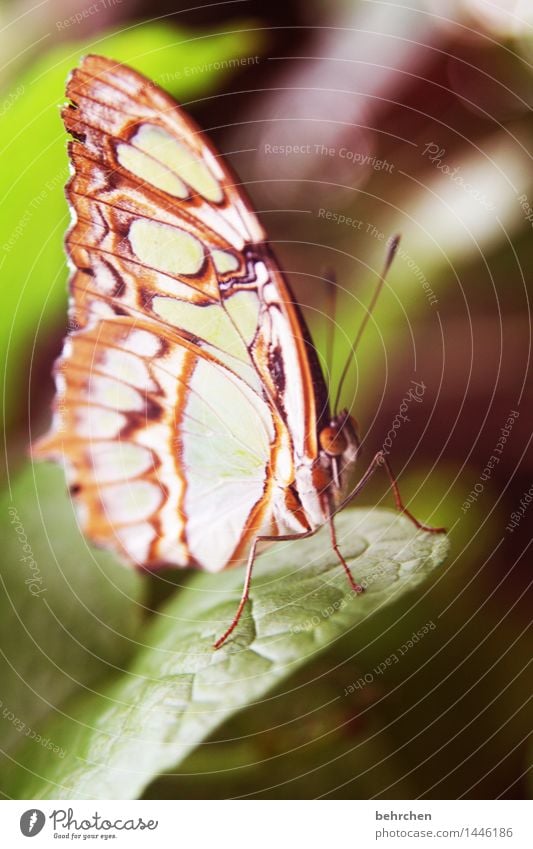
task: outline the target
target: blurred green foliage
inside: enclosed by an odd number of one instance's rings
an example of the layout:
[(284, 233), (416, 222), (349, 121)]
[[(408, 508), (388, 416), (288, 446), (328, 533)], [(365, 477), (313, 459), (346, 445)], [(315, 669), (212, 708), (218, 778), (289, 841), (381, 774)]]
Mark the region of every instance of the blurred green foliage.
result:
[[(3, 545), (0, 580), (2, 588), (0, 620), (0, 677), (2, 681), (2, 718), (0, 732), (2, 750), (10, 755), (26, 742), (26, 738), (50, 713), (61, 712), (60, 706), (70, 695), (83, 691), (90, 693), (94, 681), (119, 669), (134, 650), (136, 635), (141, 625), (142, 580), (140, 574), (120, 567), (112, 556), (89, 548), (77, 525), (70, 500), (65, 490), (63, 470), (48, 464), (33, 468), (29, 466), (14, 479), (0, 501), (0, 522)], [(6, 719), (5, 711), (15, 716)]]

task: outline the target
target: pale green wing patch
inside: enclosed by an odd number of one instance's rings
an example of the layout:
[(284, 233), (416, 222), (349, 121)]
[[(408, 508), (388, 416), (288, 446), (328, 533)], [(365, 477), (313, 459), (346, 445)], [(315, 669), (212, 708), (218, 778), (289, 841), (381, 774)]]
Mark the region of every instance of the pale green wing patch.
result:
[(180, 454), (186, 481), (184, 508), (186, 519), (186, 536), (191, 555), (207, 571), (219, 571), (226, 566), (233, 552), (240, 544), (244, 534), (255, 536), (264, 531), (263, 523), (270, 520), (271, 508), (268, 498), (256, 523), (248, 523), (253, 509), (264, 497), (270, 472), (271, 446), (276, 437), (271, 410), (246, 384), (221, 367), (203, 359), (198, 359), (190, 380), (182, 427), (177, 430), (181, 448)]
[(156, 296), (152, 302), (152, 309), (161, 318), (169, 324), (194, 336), (221, 351), (245, 362), (250, 362), (250, 356), (247, 347), (252, 341), (256, 333), (259, 319), (259, 299), (255, 292), (244, 292), (240, 291), (230, 296), (221, 304), (197, 305), (182, 300)]
[(188, 276), (200, 274), (205, 258), (203, 243), (197, 237), (183, 229), (162, 224), (156, 221), (137, 219), (130, 225), (129, 240), (136, 255), (143, 263), (168, 274), (179, 276)]
[(122, 144), (118, 146), (117, 151), (119, 162), (141, 179), (178, 197), (185, 198), (189, 195), (188, 187), (202, 196), (205, 200), (217, 203), (223, 199), (223, 193), (220, 184), (206, 162), (193, 153), (174, 136), (160, 126), (142, 124), (130, 141), (130, 145)]

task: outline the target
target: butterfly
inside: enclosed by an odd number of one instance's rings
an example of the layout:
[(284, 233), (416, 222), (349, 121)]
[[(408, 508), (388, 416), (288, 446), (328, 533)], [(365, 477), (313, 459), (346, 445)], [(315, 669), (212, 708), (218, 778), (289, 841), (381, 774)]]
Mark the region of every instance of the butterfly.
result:
[(114, 550), (127, 562), (149, 569), (190, 566), (215, 573), (239, 562), (247, 562), (244, 589), (235, 617), (214, 647), (220, 647), (237, 626), (247, 600), (258, 543), (307, 537), (328, 523), (332, 545), (355, 593), (362, 591), (338, 547), (333, 518), (381, 465), (387, 469), (399, 509), (421, 529), (439, 531), (419, 523), (403, 504), (385, 454), (378, 453), (359, 482), (352, 486), (354, 466), (361, 450), (357, 427), (347, 410), (330, 411), (326, 384), (305, 322), (249, 202), (219, 155), (179, 105), (162, 89), (132, 69), (107, 58), (89, 54), (69, 77), (62, 117), (71, 138), (68, 150), (73, 173), (66, 189), (73, 220), (65, 242), (71, 267), (68, 335), (55, 369), (56, 394), (51, 431), (34, 446), (33, 455), (63, 463), (82, 531), (93, 543)]

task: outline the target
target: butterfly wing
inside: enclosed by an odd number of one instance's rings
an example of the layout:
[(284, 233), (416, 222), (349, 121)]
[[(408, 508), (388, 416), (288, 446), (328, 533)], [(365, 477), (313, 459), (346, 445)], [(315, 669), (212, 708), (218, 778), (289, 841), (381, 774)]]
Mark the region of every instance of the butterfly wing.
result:
[(56, 414), (51, 433), (38, 444), (35, 453), (64, 461), (84, 532), (91, 538), (148, 567), (168, 563), (218, 570), (244, 555), (254, 535), (305, 531), (324, 520), (321, 492), (328, 482), (317, 468), (317, 423), (328, 412), (325, 389), (304, 326), (290, 292), (265, 242), (262, 228), (231, 175), (193, 123), (167, 94), (132, 70), (102, 57), (88, 56), (70, 77), (63, 117), (73, 138), (68, 147), (74, 172), (67, 191), (75, 219), (66, 240), (72, 266), (70, 317), (72, 330), (56, 369)]

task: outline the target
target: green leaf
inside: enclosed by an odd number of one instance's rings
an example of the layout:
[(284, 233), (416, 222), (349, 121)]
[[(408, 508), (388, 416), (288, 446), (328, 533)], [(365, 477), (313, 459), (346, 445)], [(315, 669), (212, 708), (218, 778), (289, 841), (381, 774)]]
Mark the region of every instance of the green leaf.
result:
[(12, 757), (30, 734), (34, 751), (33, 733), (37, 724), (69, 696), (83, 691), (95, 680), (122, 668), (135, 646), (134, 637), (141, 623), (139, 604), (143, 580), (133, 571), (120, 567), (109, 554), (89, 549), (77, 526), (65, 487), (63, 470), (43, 463), (20, 474), (0, 502), (0, 532), (2, 540), (2, 565), (0, 575), (0, 679), (2, 683), (0, 706), (0, 748)]
[(346, 510), (337, 520), (339, 541), (357, 579), (366, 585), (366, 592), (357, 596), (352, 592), (330, 546), (328, 534), (322, 531), (311, 539), (273, 545), (257, 562), (249, 605), (234, 635), (218, 652), (211, 646), (233, 617), (243, 582), (242, 567), (217, 575), (198, 575), (161, 610), (156, 620), (145, 630), (144, 643), (126, 673), (103, 687), (98, 695), (82, 695), (45, 727), (45, 736), (58, 741), (68, 754), (63, 760), (29, 746), (19, 768), (8, 777), (9, 795), (18, 798), (135, 798), (153, 777), (177, 765), (218, 726), (237, 711), (261, 697), (339, 638), (355, 631), (371, 614), (418, 586), (445, 557), (448, 542), (443, 537), (415, 531), (410, 522), (389, 510)]
[(239, 58), (256, 52), (259, 36), (248, 31), (197, 33), (167, 26), (145, 24), (90, 41), (62, 44), (36, 61), (3, 97), (0, 124), (1, 153), (5, 166), (0, 173), (0, 231), (0, 269), (3, 279), (10, 282), (3, 287), (0, 321), (0, 356), (7, 364), (3, 372), (6, 385), (5, 416), (8, 422), (15, 418), (25, 394), (20, 392), (21, 368), (27, 369), (31, 359), (32, 345), (41, 325), (46, 329), (65, 312), (67, 269), (62, 242), (70, 220), (63, 189), (69, 174), (66, 150), (66, 136), (58, 109), (65, 102), (65, 79), (84, 53), (99, 53), (129, 64), (156, 81), (183, 102), (212, 91), (217, 80), (237, 68)]
[[(172, 772), (160, 776), (145, 789), (143, 799), (171, 799), (298, 798), (315, 799), (331, 792), (334, 798), (371, 799), (394, 780), (394, 794), (389, 793), (389, 798), (413, 799), (423, 791), (414, 781), (395, 743), (391, 729), (384, 726), (381, 709), (382, 691), (374, 684), (354, 688), (352, 682), (359, 680), (370, 667), (364, 665), (364, 648), (376, 633), (375, 616), (372, 625), (357, 632), (357, 647), (354, 639), (339, 640), (335, 649), (319, 656), (268, 695), (266, 699), (238, 713), (199, 746)], [(414, 605), (415, 615), (420, 616), (421, 605)], [(390, 666), (382, 677), (389, 676)]]

